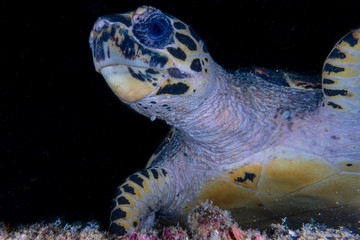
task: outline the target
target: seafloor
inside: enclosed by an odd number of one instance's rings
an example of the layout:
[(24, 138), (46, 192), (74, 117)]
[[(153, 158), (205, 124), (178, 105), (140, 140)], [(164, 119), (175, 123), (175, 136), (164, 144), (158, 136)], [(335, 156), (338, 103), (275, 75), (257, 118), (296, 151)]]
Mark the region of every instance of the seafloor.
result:
[(94, 223), (89, 223), (84, 226), (64, 224), (59, 220), (53, 223), (48, 224), (38, 223), (26, 226), (20, 226), (12, 229), (3, 224), (0, 228), (0, 239), (35, 239), (39, 240), (44, 239), (54, 240), (77, 239), (105, 240), (109, 239), (126, 240), (188, 240), (192, 239), (205, 240), (243, 240), (247, 239), (254, 240), (277, 239), (360, 239), (359, 235), (355, 234), (343, 227), (336, 229), (317, 224), (304, 224), (300, 229), (294, 230), (287, 227), (285, 221), (281, 224), (273, 224), (266, 230), (262, 232), (252, 229), (244, 230), (231, 218), (230, 213), (210, 204), (205, 203), (200, 206), (193, 209), (193, 211), (189, 214), (186, 229), (182, 229), (180, 226), (166, 227), (159, 230), (143, 230), (131, 233), (124, 236), (115, 235), (99, 229), (98, 225)]

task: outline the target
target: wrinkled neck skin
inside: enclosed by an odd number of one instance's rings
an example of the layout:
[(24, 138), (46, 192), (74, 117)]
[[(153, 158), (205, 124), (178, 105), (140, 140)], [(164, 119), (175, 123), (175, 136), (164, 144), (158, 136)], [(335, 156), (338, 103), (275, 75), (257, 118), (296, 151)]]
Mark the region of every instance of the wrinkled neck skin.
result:
[[(292, 128), (297, 121), (301, 121), (316, 113), (319, 103), (319, 91), (307, 91), (282, 87), (277, 85), (271, 84), (249, 72), (243, 72), (229, 73), (214, 63), (215, 78), (210, 82), (202, 95), (197, 97), (181, 96), (148, 97), (131, 105), (135, 110), (153, 119), (155, 117), (165, 120), (168, 124), (175, 127), (189, 149), (194, 146), (203, 148), (200, 152), (206, 152), (215, 160), (221, 158), (228, 162), (236, 162), (239, 157), (245, 157), (268, 147), (273, 144), (282, 136), (292, 131)], [(157, 104), (148, 104), (153, 100)], [(171, 111), (166, 110), (166, 105)]]

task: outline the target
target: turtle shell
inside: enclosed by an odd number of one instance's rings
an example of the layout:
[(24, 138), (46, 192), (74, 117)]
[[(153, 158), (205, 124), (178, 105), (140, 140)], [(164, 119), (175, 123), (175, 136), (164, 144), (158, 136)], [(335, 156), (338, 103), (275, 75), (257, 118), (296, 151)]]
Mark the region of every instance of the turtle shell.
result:
[[(313, 154), (282, 146), (278, 146), (258, 153), (245, 160), (242, 164), (232, 164), (228, 169), (223, 171), (212, 180), (205, 183), (197, 195), (198, 200), (203, 201), (209, 200), (224, 209), (231, 211), (232, 215), (242, 227), (251, 226), (262, 227), (261, 223), (265, 226), (274, 221), (274, 217), (287, 217), (289, 222), (302, 223), (304, 219), (310, 219), (336, 226), (343, 224), (344, 218), (348, 223), (350, 218), (356, 220), (360, 213), (360, 162), (345, 158), (325, 159)], [(185, 213), (194, 206), (188, 203), (184, 208)]]

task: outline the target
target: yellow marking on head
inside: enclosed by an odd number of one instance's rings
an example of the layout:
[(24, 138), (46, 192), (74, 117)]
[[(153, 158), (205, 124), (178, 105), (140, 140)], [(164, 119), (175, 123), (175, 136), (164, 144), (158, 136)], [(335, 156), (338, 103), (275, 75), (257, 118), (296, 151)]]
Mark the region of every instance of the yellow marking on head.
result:
[(121, 65), (115, 66), (109, 66), (101, 69), (101, 72), (105, 79), (108, 84), (115, 94), (122, 100), (128, 102), (132, 102), (140, 99), (150, 94), (153, 89), (153, 87), (150, 82), (141, 81), (133, 77), (130, 73), (127, 66)]

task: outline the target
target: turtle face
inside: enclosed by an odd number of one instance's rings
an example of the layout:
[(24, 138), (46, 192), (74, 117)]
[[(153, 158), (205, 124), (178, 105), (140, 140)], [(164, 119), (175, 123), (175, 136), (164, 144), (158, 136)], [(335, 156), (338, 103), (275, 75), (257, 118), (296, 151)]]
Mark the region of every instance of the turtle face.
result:
[(190, 26), (173, 17), (164, 14), (159, 10), (151, 7), (143, 6), (132, 12), (101, 17), (96, 21), (90, 36), (90, 45), (92, 49), (94, 63), (97, 71), (101, 73), (111, 88), (121, 100), (129, 103), (138, 101), (150, 95), (154, 96), (161, 95), (179, 95), (200, 94), (205, 90), (206, 82), (210, 75), (210, 65), (211, 59), (204, 44)]

